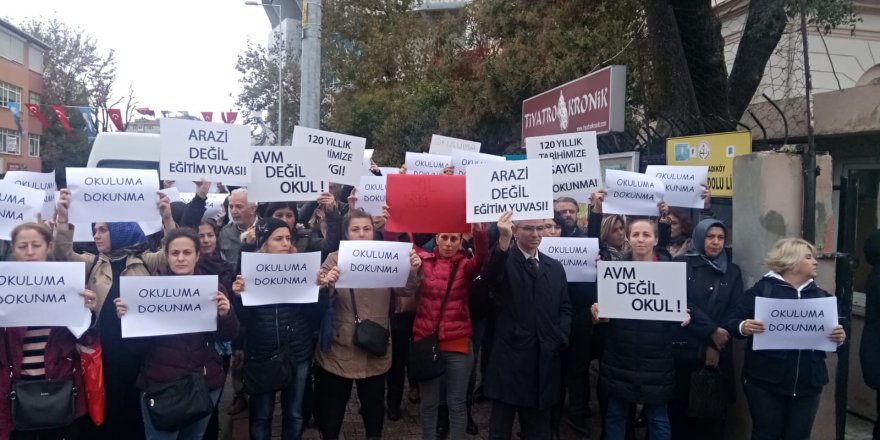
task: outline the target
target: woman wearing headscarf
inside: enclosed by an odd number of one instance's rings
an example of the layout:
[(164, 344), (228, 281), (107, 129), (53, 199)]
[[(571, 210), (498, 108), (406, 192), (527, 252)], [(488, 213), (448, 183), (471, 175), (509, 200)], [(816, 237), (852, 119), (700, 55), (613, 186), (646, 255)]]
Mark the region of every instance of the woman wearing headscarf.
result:
[(670, 406), (670, 418), (673, 439), (692, 440), (723, 437), (723, 413), (716, 418), (705, 418), (689, 417), (689, 398), (691, 390), (691, 378), (694, 373), (704, 368), (717, 370), (723, 379), (725, 395), (719, 397), (726, 404), (735, 396), (733, 358), (729, 349), (730, 333), (736, 326), (732, 315), (737, 301), (743, 294), (743, 284), (740, 268), (728, 260), (725, 248), (728, 231), (723, 222), (706, 218), (695, 227), (689, 251), (674, 261), (687, 262), (687, 295), (691, 318), (690, 326), (678, 329), (673, 347), (676, 352), (676, 397)]
[[(142, 356), (131, 349), (121, 336), (121, 324), (112, 301), (119, 297), (119, 277), (124, 276), (149, 276), (167, 264), (164, 252), (147, 252), (146, 236), (136, 222), (97, 223), (93, 225), (94, 239), (98, 254), (83, 253), (78, 255), (73, 249), (73, 231), (68, 221), (70, 194), (67, 189), (62, 189), (60, 195), (57, 208), (54, 256), (57, 261), (81, 261), (85, 263), (87, 286), (96, 293), (97, 301), (94, 329), (98, 332), (102, 346), (105, 393), (105, 421), (100, 427), (88, 426), (84, 428), (83, 437), (97, 440), (144, 439), (144, 431), (139, 402), (140, 393), (135, 384), (142, 362)], [(159, 193), (159, 209), (166, 232), (176, 227), (171, 214), (170, 204), (166, 195)]]

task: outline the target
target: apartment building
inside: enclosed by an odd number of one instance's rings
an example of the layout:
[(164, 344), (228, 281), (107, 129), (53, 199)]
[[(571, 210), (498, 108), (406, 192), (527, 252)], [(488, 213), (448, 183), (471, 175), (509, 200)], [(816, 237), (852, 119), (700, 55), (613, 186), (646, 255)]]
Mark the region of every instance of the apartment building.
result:
[(29, 115), (26, 109), (22, 104), (21, 133), (16, 125), (12, 112), (8, 106), (8, 102), (31, 103), (43, 104), (44, 88), (43, 74), (44, 64), (44, 56), (50, 48), (47, 44), (28, 34), (7, 21), (0, 19), (0, 174), (10, 170), (41, 171), (40, 147), (43, 128), (39, 121)]

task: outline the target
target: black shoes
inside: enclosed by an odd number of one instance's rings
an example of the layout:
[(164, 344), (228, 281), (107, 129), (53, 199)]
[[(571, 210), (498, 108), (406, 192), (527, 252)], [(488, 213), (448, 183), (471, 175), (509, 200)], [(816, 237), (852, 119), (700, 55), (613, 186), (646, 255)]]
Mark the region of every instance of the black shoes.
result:
[(586, 420), (582, 418), (573, 418), (570, 416), (565, 416), (564, 421), (575, 431), (583, 436), (590, 438), (590, 427)]
[(386, 412), (387, 416), (390, 421), (399, 421), (401, 418), (401, 409), (398, 405), (397, 407), (396, 407), (391, 406), (387, 407)]
[(449, 411), (447, 405), (440, 405), (438, 408), (438, 417), (437, 421), (436, 432), (439, 438), (445, 438), (449, 431)]

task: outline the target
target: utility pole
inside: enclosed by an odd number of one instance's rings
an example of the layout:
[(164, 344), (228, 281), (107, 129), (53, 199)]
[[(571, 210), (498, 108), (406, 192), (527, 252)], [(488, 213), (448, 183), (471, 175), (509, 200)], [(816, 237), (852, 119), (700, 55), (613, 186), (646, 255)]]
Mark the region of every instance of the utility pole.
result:
[(303, 11), (302, 15), (303, 21), (301, 67), (300, 125), (306, 127), (320, 129), (321, 78), (322, 0), (303, 0)]

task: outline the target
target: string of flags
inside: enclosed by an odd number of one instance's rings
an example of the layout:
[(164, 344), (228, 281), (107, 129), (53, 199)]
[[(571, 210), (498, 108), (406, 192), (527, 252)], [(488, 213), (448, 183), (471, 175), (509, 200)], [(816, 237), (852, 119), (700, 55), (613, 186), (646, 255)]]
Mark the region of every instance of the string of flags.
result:
[[(84, 106), (49, 105), (67, 135), (71, 137), (72, 133), (69, 119), (64, 109), (73, 108), (81, 116), (85, 123), (84, 128), (90, 138), (97, 136), (97, 128), (94, 121), (94, 113), (90, 107)], [(39, 121), (45, 129), (50, 127), (50, 121), (41, 113), (40, 104), (28, 103), (24, 104), (9, 100), (6, 104), (11, 111), (19, 133), (23, 132), (21, 121), (21, 106), (24, 105), (30, 115)], [(121, 109), (116, 108), (109, 108), (107, 114), (117, 131), (125, 131), (125, 126)], [(160, 112), (164, 118), (176, 117), (178, 118), (199, 120), (199, 118), (184, 111), (179, 112), (163, 110)], [(232, 124), (237, 120), (238, 112), (220, 112), (222, 121), (228, 124)], [(144, 107), (134, 109), (142, 115), (155, 117), (156, 113), (151, 109)], [(202, 120), (209, 122), (213, 121), (213, 112), (201, 112)]]

